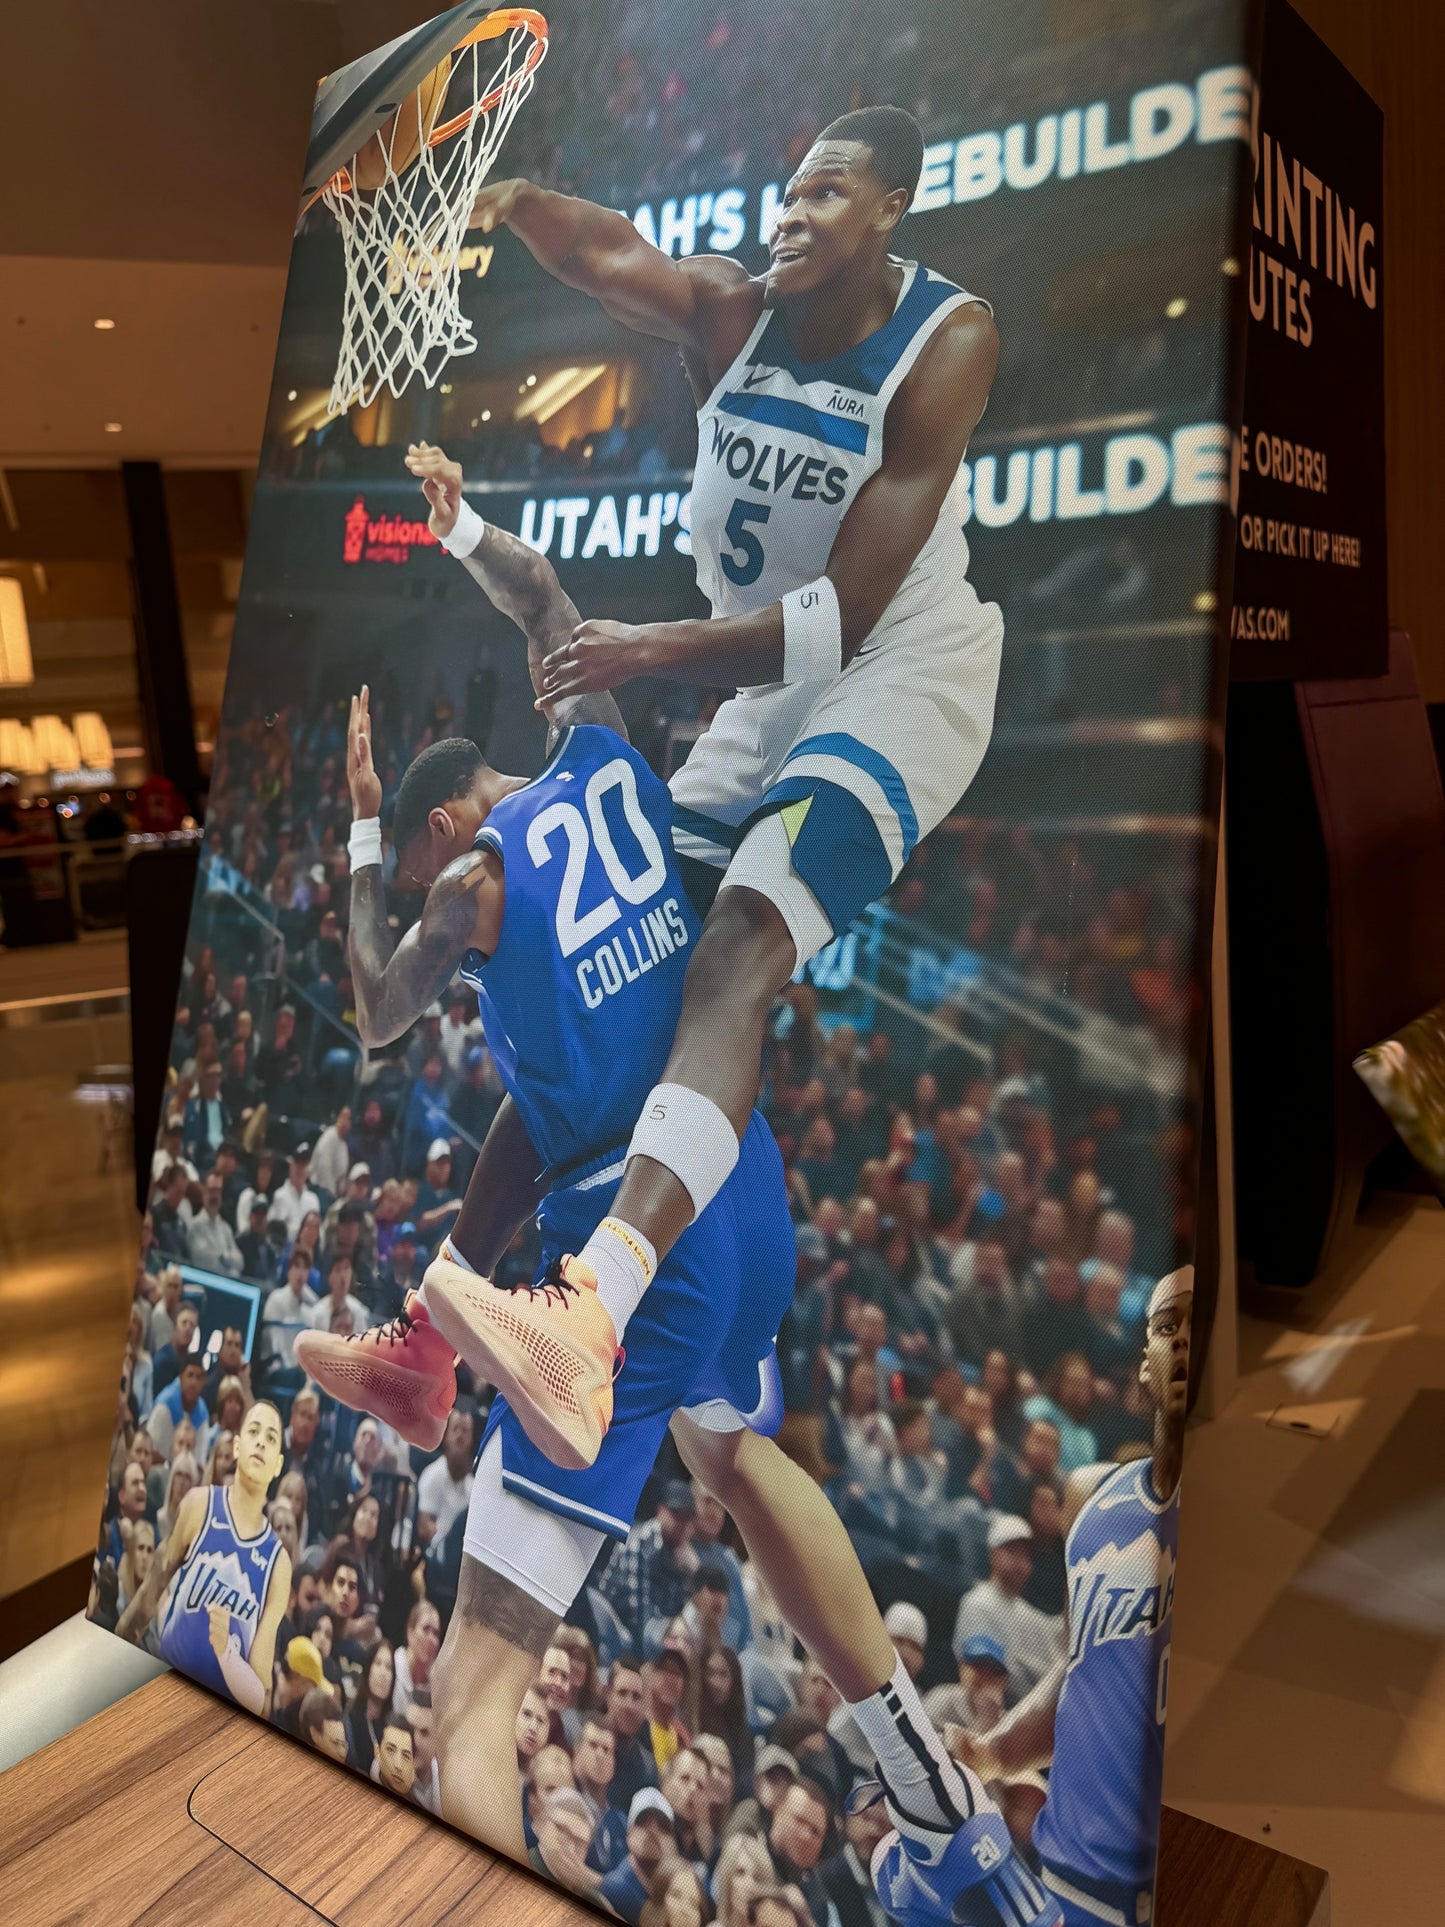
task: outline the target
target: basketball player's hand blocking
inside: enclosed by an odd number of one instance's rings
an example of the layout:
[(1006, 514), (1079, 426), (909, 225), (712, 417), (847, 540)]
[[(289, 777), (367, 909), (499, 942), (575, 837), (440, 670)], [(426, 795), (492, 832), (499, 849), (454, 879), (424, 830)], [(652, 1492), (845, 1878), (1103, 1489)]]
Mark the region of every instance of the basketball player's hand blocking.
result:
[(647, 673), (654, 665), (651, 627), (604, 620), (588, 620), (577, 625), (567, 643), (544, 659), (542, 692), (535, 707), (540, 707), (561, 697), (610, 690), (634, 677)]
[(488, 234), (507, 222), (520, 191), (529, 184), (523, 180), (512, 178), (485, 184), (475, 199), (469, 228)]
[(463, 471), (460, 463), (448, 458), (440, 448), (423, 442), (409, 445), (405, 460), (408, 471), (421, 482), (423, 494), (431, 510), (429, 525), (432, 534), (441, 542), (451, 534), (456, 524), (462, 503)]
[(371, 746), (371, 722), (369, 706), (369, 686), (363, 685), (360, 693), (352, 698), (349, 717), (347, 749), (347, 776), (354, 818), (360, 822), (379, 817), (383, 791), (381, 780), (374, 767)]

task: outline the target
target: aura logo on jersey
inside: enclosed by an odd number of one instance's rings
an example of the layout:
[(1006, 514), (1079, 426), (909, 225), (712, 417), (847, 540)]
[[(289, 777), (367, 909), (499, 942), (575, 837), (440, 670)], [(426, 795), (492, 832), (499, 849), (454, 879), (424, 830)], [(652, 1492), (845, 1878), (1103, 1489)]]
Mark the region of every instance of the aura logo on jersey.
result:
[(1172, 1615), (1175, 1581), (1174, 1551), (1161, 1546), (1153, 1531), (1145, 1531), (1127, 1546), (1107, 1545), (1096, 1555), (1071, 1567), (1069, 1592), (1070, 1664), (1076, 1663), (1089, 1648), (1154, 1635)]

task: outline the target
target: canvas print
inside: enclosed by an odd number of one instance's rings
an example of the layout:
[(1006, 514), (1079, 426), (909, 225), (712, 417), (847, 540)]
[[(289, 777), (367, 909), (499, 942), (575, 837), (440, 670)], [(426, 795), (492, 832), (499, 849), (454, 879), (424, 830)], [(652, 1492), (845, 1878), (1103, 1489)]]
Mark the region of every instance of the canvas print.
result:
[(1152, 1918), (1187, 1385), (1206, 924), (1215, 868), (1222, 588), (1230, 535), (1233, 373), (1253, 91), (1236, 4), (995, 5), (559, 0), (542, 13), (463, 6), (322, 83), (317, 100), (127, 1347), (91, 1614), (256, 1715), (629, 1922), (765, 1927), (1055, 1927)]

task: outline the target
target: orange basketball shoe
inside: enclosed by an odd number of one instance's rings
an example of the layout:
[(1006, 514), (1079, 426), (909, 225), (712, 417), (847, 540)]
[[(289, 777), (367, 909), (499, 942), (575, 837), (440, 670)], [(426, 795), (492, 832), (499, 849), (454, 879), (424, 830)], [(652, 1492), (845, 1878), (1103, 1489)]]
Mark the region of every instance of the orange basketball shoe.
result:
[(584, 1470), (595, 1462), (613, 1413), (612, 1383), (621, 1358), (613, 1321), (598, 1299), (596, 1278), (590, 1266), (569, 1255), (554, 1263), (541, 1286), (504, 1289), (440, 1256), (425, 1273), (424, 1287), (432, 1323), (477, 1376), (495, 1385), (506, 1397), (529, 1439), (554, 1463), (567, 1470)]
[(352, 1337), (321, 1331), (304, 1331), (295, 1338), (296, 1361), (323, 1390), (350, 1408), (368, 1413), (393, 1427), (408, 1443), (428, 1452), (440, 1446), (457, 1391), (453, 1348), (431, 1321), (416, 1293), (409, 1293), (402, 1312), (388, 1323)]

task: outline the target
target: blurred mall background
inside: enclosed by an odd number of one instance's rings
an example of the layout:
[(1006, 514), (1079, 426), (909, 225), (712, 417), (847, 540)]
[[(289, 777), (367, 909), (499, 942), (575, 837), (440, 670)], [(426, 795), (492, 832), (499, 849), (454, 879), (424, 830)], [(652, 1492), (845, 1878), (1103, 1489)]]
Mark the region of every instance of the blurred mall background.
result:
[[(600, 477), (663, 478), (678, 471), (689, 425), (657, 366), (539, 352), (527, 371), (480, 356), (468, 378), (432, 397), (429, 417), (380, 405), (338, 431), (326, 428), (326, 345), (284, 372), (273, 366), (313, 91), (318, 76), (414, 24), (427, 10), (407, 0), (265, 0), (200, 8), (173, 0), (53, 0), (0, 18), (0, 699), (0, 1154), (8, 1182), (0, 1192), (0, 1598), (14, 1606), (0, 1656), (84, 1596), (139, 1233), (131, 1141), (131, 994), (171, 1005), (188, 893), (174, 882), (196, 856), (251, 517), (298, 475), (335, 483), (335, 545), (358, 488), (393, 512), (397, 445), (417, 431), (459, 446), (474, 473), (526, 451), (535, 477), (586, 490)], [(1400, 1919), (1445, 1877), (1445, 1774), (1431, 1781), (1430, 1656), (1391, 1654), (1380, 1682), (1318, 1613), (1323, 1592), (1290, 1585), (1370, 1461), (1335, 1447), (1334, 1476), (1300, 1460), (1262, 1466), (1255, 1411), (1289, 1395), (1295, 1340), (1262, 1317), (1243, 1324), (1243, 1404), (1196, 1436), (1171, 1744), (1172, 1799), (1246, 1833), (1273, 1826), (1276, 1842), (1335, 1871), (1340, 1921)], [(1445, 706), (1445, 601), (1439, 593), (1437, 448), (1445, 423), (1435, 322), (1445, 305), (1441, 179), (1428, 160), (1445, 27), (1430, 0), (1304, 0), (1299, 9), (1386, 109), (1391, 619), (1410, 634), (1426, 701)], [(1082, 562), (1061, 550), (1038, 576), (1034, 648), (1011, 705), (1013, 781), (1033, 757), (1075, 756), (1084, 786), (1149, 792), (1155, 751), (1187, 697), (1167, 679), (1101, 726), (1073, 714), (1063, 636), (1078, 570), (1103, 571), (1125, 616), (1133, 605), (1154, 616), (1167, 583), (1142, 581), (1127, 544)], [(1330, 1331), (1361, 1315), (1445, 1338), (1445, 1221), (1436, 1208), (1380, 1206), (1325, 1300)], [(1187, 337), (1158, 317), (1168, 259), (1140, 279), (1128, 361), (1111, 371), (1147, 414), (1153, 382)], [(1042, 32), (1073, 48), (1117, 26), (1116, 0), (1033, 0)], [(1330, 1395), (1405, 1399), (1412, 1367), (1378, 1349), (1360, 1366), (1352, 1355)], [(1391, 1865), (1363, 1911), (1342, 1901), (1338, 1818), (1363, 1810), (1359, 1867)], [(1038, 291), (1086, 343), (1093, 323), (1086, 286)], [(1321, 1759), (1350, 1751), (1362, 1786), (1323, 1785)], [(287, 452), (275, 473), (257, 477), (257, 452), (268, 427)], [(132, 985), (131, 954), (166, 955), (175, 957)], [(983, 37), (994, 0), (958, 0)], [(1257, 1764), (1256, 1715), (1274, 1737)], [(565, 126), (548, 130), (565, 170)], [(1147, 824), (1128, 845), (1146, 863)], [(1438, 1656), (1445, 1620), (1426, 1636)]]

